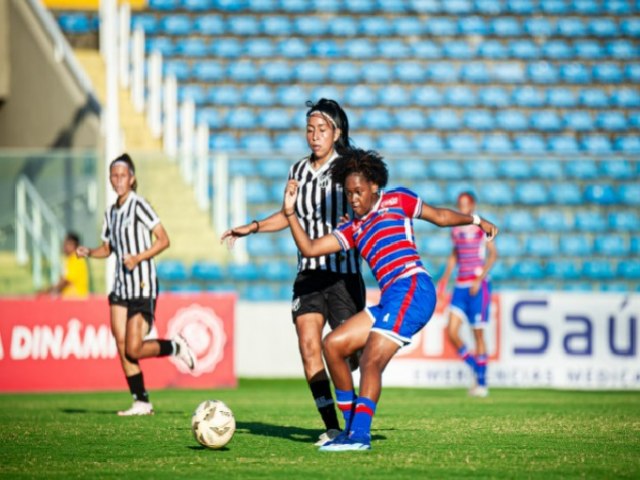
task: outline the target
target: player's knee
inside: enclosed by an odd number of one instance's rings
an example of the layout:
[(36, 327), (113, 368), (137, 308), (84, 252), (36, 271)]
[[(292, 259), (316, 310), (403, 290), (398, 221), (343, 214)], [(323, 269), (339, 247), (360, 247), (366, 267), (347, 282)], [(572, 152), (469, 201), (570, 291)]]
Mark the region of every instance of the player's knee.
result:
[(330, 333), (323, 341), (322, 345), (325, 355), (333, 355), (340, 354), (341, 352), (342, 343), (340, 339), (336, 336)]
[(320, 341), (314, 338), (303, 338), (305, 337), (299, 339), (299, 346), (303, 361), (311, 360), (317, 357), (321, 357), (321, 353), (322, 347)]
[(141, 353), (141, 347), (137, 345), (129, 344), (127, 344), (126, 347), (125, 352), (125, 356), (129, 361), (134, 362), (135, 362), (140, 359)]

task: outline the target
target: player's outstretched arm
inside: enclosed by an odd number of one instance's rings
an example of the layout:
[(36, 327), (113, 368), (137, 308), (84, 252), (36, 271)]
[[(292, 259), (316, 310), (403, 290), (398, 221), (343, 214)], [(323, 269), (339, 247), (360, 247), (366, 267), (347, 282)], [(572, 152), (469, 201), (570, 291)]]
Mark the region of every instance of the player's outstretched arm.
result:
[(338, 252), (342, 249), (338, 240), (335, 236), (331, 234), (312, 240), (309, 237), (300, 224), (295, 213), (294, 207), (298, 192), (298, 183), (294, 180), (290, 180), (286, 186), (283, 204), (283, 214), (288, 223), (297, 246), (303, 256), (308, 257), (316, 257)]
[[(447, 227), (465, 225), (474, 223), (474, 216), (461, 213), (450, 209), (445, 208), (433, 207), (423, 202), (420, 218), (441, 227)], [(478, 225), (486, 234), (490, 242), (498, 233), (498, 228), (493, 224), (484, 219), (480, 218), (480, 222)]]
[(165, 250), (170, 247), (170, 241), (167, 233), (162, 224), (157, 224), (152, 231), (155, 237), (155, 239), (150, 248), (136, 255), (126, 255), (123, 261), (128, 270), (132, 270), (142, 261), (155, 257)]
[(232, 228), (224, 232), (220, 239), (221, 243), (227, 242), (227, 247), (232, 248), (237, 239), (252, 234), (262, 232), (262, 233), (277, 232), (283, 230), (288, 227), (288, 223), (282, 211), (278, 211), (266, 218), (261, 220), (255, 220), (248, 224)]
[(109, 242), (103, 242), (103, 244), (93, 249), (85, 246), (78, 246), (76, 250), (76, 256), (79, 258), (100, 258), (98, 259), (107, 258), (111, 254), (111, 250)]

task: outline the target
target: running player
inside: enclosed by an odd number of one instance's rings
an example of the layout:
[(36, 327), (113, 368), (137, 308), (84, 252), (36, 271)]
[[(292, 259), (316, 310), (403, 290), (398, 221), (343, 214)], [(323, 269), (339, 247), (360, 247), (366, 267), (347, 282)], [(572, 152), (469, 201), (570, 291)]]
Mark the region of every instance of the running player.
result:
[[(441, 226), (476, 224), (492, 239), (498, 232), (495, 226), (479, 217), (427, 205), (413, 192), (403, 187), (384, 191), (388, 178), (387, 168), (381, 157), (374, 151), (354, 150), (333, 166), (331, 173), (334, 182), (343, 186), (355, 215), (353, 219), (341, 225), (330, 234), (312, 240), (300, 225), (294, 209), (299, 188), (294, 179), (287, 184), (283, 205), (283, 213), (287, 219), (298, 248), (307, 257), (316, 257), (357, 248), (372, 270), (382, 291), (380, 303), (355, 315), (327, 336), (324, 342), (325, 357), (336, 389), (336, 395), (347, 425), (344, 432), (334, 440), (321, 447), (321, 451), (370, 450), (370, 431), (372, 419), (380, 396), (382, 372), (399, 348), (409, 343), (413, 335), (423, 328), (432, 315), (436, 302), (434, 286), (417, 252), (413, 230), (413, 218), (419, 218)], [(345, 359), (361, 348), (365, 348), (360, 361), (361, 376), (359, 396), (355, 397), (352, 375)]]
[[(179, 335), (171, 340), (145, 340), (153, 325), (158, 286), (155, 265), (153, 258), (169, 247), (169, 238), (156, 213), (146, 201), (136, 193), (135, 167), (129, 155), (125, 154), (113, 160), (110, 166), (110, 182), (117, 195), (117, 201), (106, 210), (102, 233), (102, 246), (92, 249), (80, 245), (76, 251), (78, 257), (106, 258), (112, 253), (116, 253), (116, 266), (114, 284), (109, 299), (112, 331), (115, 338), (120, 359), (134, 402), (131, 408), (117, 413), (122, 416), (143, 415), (153, 415), (153, 408), (144, 385), (143, 375), (139, 363), (140, 359), (173, 355), (181, 359), (190, 369), (194, 368), (195, 358), (185, 339)], [(152, 243), (152, 234), (156, 237)]]
[[(489, 273), (497, 258), (497, 250), (494, 242), (488, 242), (482, 230), (472, 224), (453, 228), (451, 232), (454, 247), (448, 258), (446, 269), (438, 285), (438, 295), (443, 294), (453, 270), (457, 263), (458, 271), (450, 306), (450, 314), (448, 328), (449, 338), (461, 358), (472, 368), (476, 384), (468, 391), (471, 396), (484, 397), (488, 396), (486, 377), (487, 363), (488, 359), (484, 335), (484, 330), (487, 324), (491, 299)], [(476, 197), (470, 192), (463, 192), (458, 196), (457, 207), (464, 214), (475, 214)], [(459, 334), (463, 319), (472, 327), (475, 341), (475, 357), (468, 349)]]
[[(328, 322), (331, 328), (335, 328), (347, 319), (365, 307), (365, 288), (360, 272), (360, 259), (357, 252), (353, 251), (345, 254), (331, 253), (315, 258), (298, 254), (298, 273), (293, 286), (292, 315), (296, 330), (305, 376), (326, 430), (315, 445), (322, 445), (339, 434), (340, 429), (330, 384), (322, 355), (322, 337), (324, 325)], [(311, 154), (294, 164), (290, 169), (289, 177), (298, 183), (300, 192), (294, 210), (306, 233), (314, 238), (331, 233), (350, 211), (341, 184), (333, 183), (330, 170), (340, 156), (351, 151), (348, 116), (336, 101), (321, 98), (316, 104), (308, 102), (306, 138)], [(222, 236), (222, 241), (226, 240), (231, 247), (236, 239), (251, 234), (282, 231), (289, 226), (283, 212), (279, 211), (267, 218), (228, 230)]]

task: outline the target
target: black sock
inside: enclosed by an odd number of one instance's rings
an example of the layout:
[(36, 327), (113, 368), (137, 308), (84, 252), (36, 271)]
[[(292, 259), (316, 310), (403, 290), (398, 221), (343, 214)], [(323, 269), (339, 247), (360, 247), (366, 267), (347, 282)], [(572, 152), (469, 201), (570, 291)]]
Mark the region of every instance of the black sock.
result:
[(149, 402), (148, 394), (144, 386), (144, 381), (142, 371), (138, 374), (126, 377), (129, 388), (134, 400), (145, 402)]
[(327, 430), (332, 429), (340, 430), (329, 380), (321, 380), (310, 383), (309, 385), (317, 407)]
[(159, 357), (169, 356), (174, 354), (175, 351), (177, 354), (177, 345), (174, 345), (174, 342), (170, 340), (156, 340), (159, 344), (160, 348), (160, 352), (158, 356)]

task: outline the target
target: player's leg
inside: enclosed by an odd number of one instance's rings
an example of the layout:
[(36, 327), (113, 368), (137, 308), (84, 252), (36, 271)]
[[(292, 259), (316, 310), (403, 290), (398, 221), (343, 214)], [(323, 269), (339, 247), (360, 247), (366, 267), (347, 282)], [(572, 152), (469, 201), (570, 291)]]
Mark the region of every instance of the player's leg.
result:
[(484, 332), (488, 323), (488, 319), (490, 302), (490, 287), (487, 281), (483, 282), (479, 291), (472, 299), (472, 324), (476, 347), (476, 368), (477, 388), (472, 391), (472, 395), (484, 397), (488, 395), (486, 377), (488, 358)]
[(365, 310), (353, 316), (334, 330), (324, 339), (323, 346), (324, 355), (335, 389), (338, 408), (342, 411), (345, 423), (345, 430), (348, 430), (356, 398), (349, 359), (357, 352), (364, 348), (371, 329), (372, 323), (371, 317)]
[(459, 332), (464, 319), (468, 321), (466, 312), (468, 307), (468, 288), (456, 287), (453, 294), (450, 307), (450, 311), (449, 322), (447, 330), (449, 338), (453, 346), (455, 347), (459, 357), (470, 367), (475, 374), (477, 367), (475, 359), (461, 338)]

